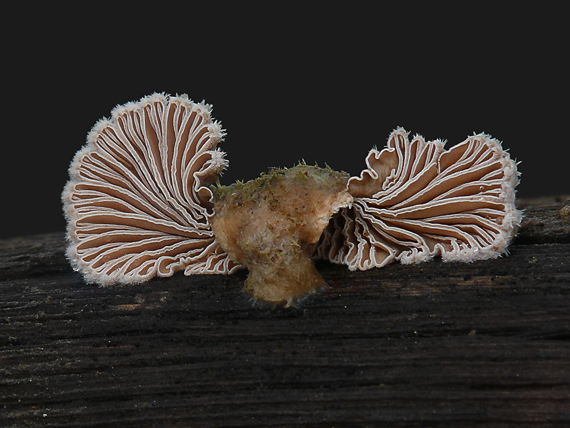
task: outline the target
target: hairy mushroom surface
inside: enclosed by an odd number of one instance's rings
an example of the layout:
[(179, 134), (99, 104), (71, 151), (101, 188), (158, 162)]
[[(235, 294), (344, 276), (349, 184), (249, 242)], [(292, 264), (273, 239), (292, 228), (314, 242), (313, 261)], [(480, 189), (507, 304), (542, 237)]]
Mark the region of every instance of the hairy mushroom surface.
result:
[(387, 148), (380, 151), (372, 149), (366, 160), (367, 167), (359, 177), (349, 179), (349, 191), (354, 198), (353, 207), (344, 209), (334, 216), (322, 237), (316, 256), (336, 263), (345, 264), (352, 270), (364, 270), (385, 265), (395, 260), (405, 263), (422, 262), (440, 254), (445, 261), (467, 261), (497, 257), (505, 251), (521, 221), (521, 214), (515, 207), (515, 188), (518, 183), (517, 165), (502, 148), (499, 142), (484, 134), (475, 135), (446, 151), (441, 141), (425, 141), (420, 135), (409, 141), (407, 132), (400, 127), (390, 135)]
[(234, 261), (248, 268), (249, 274), (245, 288), (255, 299), (276, 304), (293, 305), (300, 298), (325, 285), (325, 281), (317, 271), (310, 257), (331, 217), (340, 208), (350, 206), (352, 198), (346, 190), (349, 174), (305, 165), (300, 165), (290, 169), (276, 169), (248, 183), (237, 183), (227, 187), (218, 187), (214, 192), (215, 215), (210, 219), (217, 240)]
[(223, 152), (215, 148), (224, 136), (220, 123), (211, 119), (211, 106), (203, 103), (195, 104), (184, 95), (175, 97), (162, 94), (154, 94), (135, 102), (118, 106), (113, 110), (111, 119), (101, 119), (88, 135), (87, 144), (76, 155), (70, 167), (70, 179), (63, 192), (64, 211), (68, 222), (68, 258), (75, 269), (81, 271), (88, 281), (104, 284), (141, 282), (156, 276), (169, 276), (184, 268), (185, 274), (204, 273), (229, 273), (238, 268), (216, 242), (208, 220), (213, 214), (210, 186), (227, 164)]

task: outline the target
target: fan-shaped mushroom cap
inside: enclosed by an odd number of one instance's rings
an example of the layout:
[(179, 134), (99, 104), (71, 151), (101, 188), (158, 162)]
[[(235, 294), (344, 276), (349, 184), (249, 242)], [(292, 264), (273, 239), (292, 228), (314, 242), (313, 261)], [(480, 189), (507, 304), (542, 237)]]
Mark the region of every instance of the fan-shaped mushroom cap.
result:
[(141, 282), (155, 276), (170, 276), (176, 271), (185, 269), (185, 274), (202, 273), (229, 273), (238, 268), (216, 242), (208, 220), (213, 213), (210, 185), (227, 165), (223, 152), (215, 148), (225, 135), (219, 122), (211, 120), (211, 105), (193, 103), (186, 95), (173, 97), (162, 94), (154, 94), (136, 102), (118, 106), (113, 110), (111, 119), (100, 120), (88, 135), (87, 144), (76, 155), (70, 167), (70, 179), (63, 192), (64, 211), (68, 222), (68, 238), (70, 242), (67, 254), (74, 268), (81, 271), (88, 281), (106, 284)]
[(372, 149), (366, 160), (367, 167), (359, 177), (349, 179), (349, 192), (355, 197), (352, 208), (343, 209), (332, 219), (321, 240), (315, 256), (335, 262), (348, 265), (351, 270), (364, 270), (385, 265), (395, 260), (405, 263), (419, 262), (441, 255), (444, 260), (470, 261), (497, 257), (504, 252), (520, 223), (521, 214), (515, 207), (515, 188), (518, 183), (517, 165), (502, 148), (498, 141), (485, 134), (475, 135), (446, 151), (441, 141), (426, 141), (419, 135), (410, 142), (406, 131), (399, 127), (390, 135), (387, 148), (380, 151)]

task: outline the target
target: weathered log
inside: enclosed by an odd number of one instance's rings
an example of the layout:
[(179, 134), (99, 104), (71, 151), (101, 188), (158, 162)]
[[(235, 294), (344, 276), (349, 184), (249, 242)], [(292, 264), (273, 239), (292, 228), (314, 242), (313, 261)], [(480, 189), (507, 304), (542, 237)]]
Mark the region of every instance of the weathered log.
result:
[(564, 243), (570, 243), (570, 196), (560, 196), (558, 197), (544, 198), (532, 200), (521, 200), (518, 205), (520, 209), (523, 209), (524, 215), (521, 227), (518, 233), (516, 240), (516, 244)]
[(11, 427), (59, 426), (76, 427), (356, 426), (570, 426), (570, 233), (569, 200), (562, 198), (541, 203), (525, 202), (525, 219), (507, 257), (465, 264), (436, 261), (414, 265), (395, 264), (365, 272), (352, 272), (342, 267), (319, 262), (318, 269), (330, 286), (296, 308), (274, 308), (254, 303), (241, 290), (246, 274), (186, 277), (180, 274), (139, 285), (103, 288), (86, 284), (65, 260), (65, 239), (60, 233), (0, 241), (0, 425)]

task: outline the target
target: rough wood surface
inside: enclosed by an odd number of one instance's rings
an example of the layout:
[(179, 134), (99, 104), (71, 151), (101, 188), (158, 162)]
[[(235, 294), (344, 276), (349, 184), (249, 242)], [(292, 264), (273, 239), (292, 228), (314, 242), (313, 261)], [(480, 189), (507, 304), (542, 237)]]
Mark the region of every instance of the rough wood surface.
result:
[(565, 198), (548, 201), (525, 201), (526, 217), (507, 258), (463, 264), (432, 262), (416, 265), (393, 265), (365, 272), (351, 272), (343, 267), (320, 263), (318, 268), (331, 287), (297, 308), (277, 309), (256, 305), (240, 291), (245, 275), (185, 277), (181, 274), (135, 286), (104, 288), (86, 284), (65, 262), (63, 233), (0, 241), (0, 427), (227, 427), (452, 426), (529, 427), (570, 426), (570, 202)]

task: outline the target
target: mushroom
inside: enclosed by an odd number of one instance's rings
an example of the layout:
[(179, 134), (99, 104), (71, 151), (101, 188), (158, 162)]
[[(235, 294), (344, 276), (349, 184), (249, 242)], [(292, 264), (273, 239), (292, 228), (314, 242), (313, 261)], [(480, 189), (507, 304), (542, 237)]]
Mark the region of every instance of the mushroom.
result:
[(387, 148), (380, 151), (372, 149), (366, 159), (366, 168), (359, 177), (352, 177), (348, 183), (348, 189), (354, 200), (352, 207), (342, 209), (330, 222), (315, 253), (316, 257), (346, 265), (352, 270), (365, 270), (375, 267), (381, 267), (396, 260), (406, 263), (426, 261), (438, 255), (445, 261), (468, 261), (498, 257), (505, 252), (520, 223), (522, 213), (515, 208), (515, 188), (518, 183), (517, 165), (502, 148), (498, 141), (485, 134), (474, 135), (448, 150), (444, 150), (444, 143), (438, 140), (427, 142), (417, 134), (410, 143), (407, 131), (399, 127), (389, 136)]
[(275, 169), (248, 183), (237, 183), (227, 187), (218, 187), (214, 192), (215, 215), (210, 219), (217, 241), (235, 262), (248, 268), (249, 274), (245, 288), (255, 299), (275, 304), (295, 305), (299, 299), (325, 285), (325, 281), (317, 271), (310, 257), (331, 217), (341, 208), (350, 206), (353, 198), (347, 191), (348, 174), (306, 165), (300, 165), (290, 169)]
[(136, 102), (119, 105), (112, 112), (112, 118), (98, 121), (88, 135), (87, 143), (76, 155), (70, 167), (70, 178), (62, 195), (68, 226), (67, 232), (69, 243), (67, 255), (73, 267), (82, 272), (88, 281), (104, 284), (143, 282), (155, 276), (169, 276), (183, 268), (186, 275), (201, 273), (231, 273), (240, 267), (229, 258), (216, 241), (209, 222), (213, 212), (211, 185), (228, 164), (222, 151), (215, 148), (225, 135), (219, 122), (211, 120), (211, 105), (193, 103), (186, 95), (176, 96), (155, 93)]
[(219, 122), (211, 120), (211, 105), (193, 103), (188, 97), (153, 94), (137, 102), (116, 106), (110, 119), (99, 120), (88, 135), (87, 143), (76, 155), (70, 167), (70, 178), (62, 195), (68, 226), (68, 258), (75, 269), (82, 272), (87, 281), (103, 284), (142, 282), (156, 276), (170, 276), (181, 269), (186, 274), (230, 274), (243, 267), (250, 269), (245, 289), (259, 300), (289, 306), (325, 284), (309, 256), (347, 265), (351, 270), (381, 267), (395, 260), (405, 263), (425, 261), (439, 255), (446, 261), (467, 261), (496, 257), (505, 252), (520, 223), (521, 215), (514, 203), (518, 175), (516, 164), (502, 148), (498, 141), (485, 134), (475, 135), (446, 151), (440, 140), (426, 142), (420, 135), (410, 142), (406, 131), (399, 127), (390, 135), (387, 148), (371, 150), (366, 159), (366, 169), (357, 177), (323, 168), (302, 165), (289, 169), (275, 169), (248, 183), (239, 182), (227, 187), (213, 185), (228, 163), (217, 145), (225, 135)]

